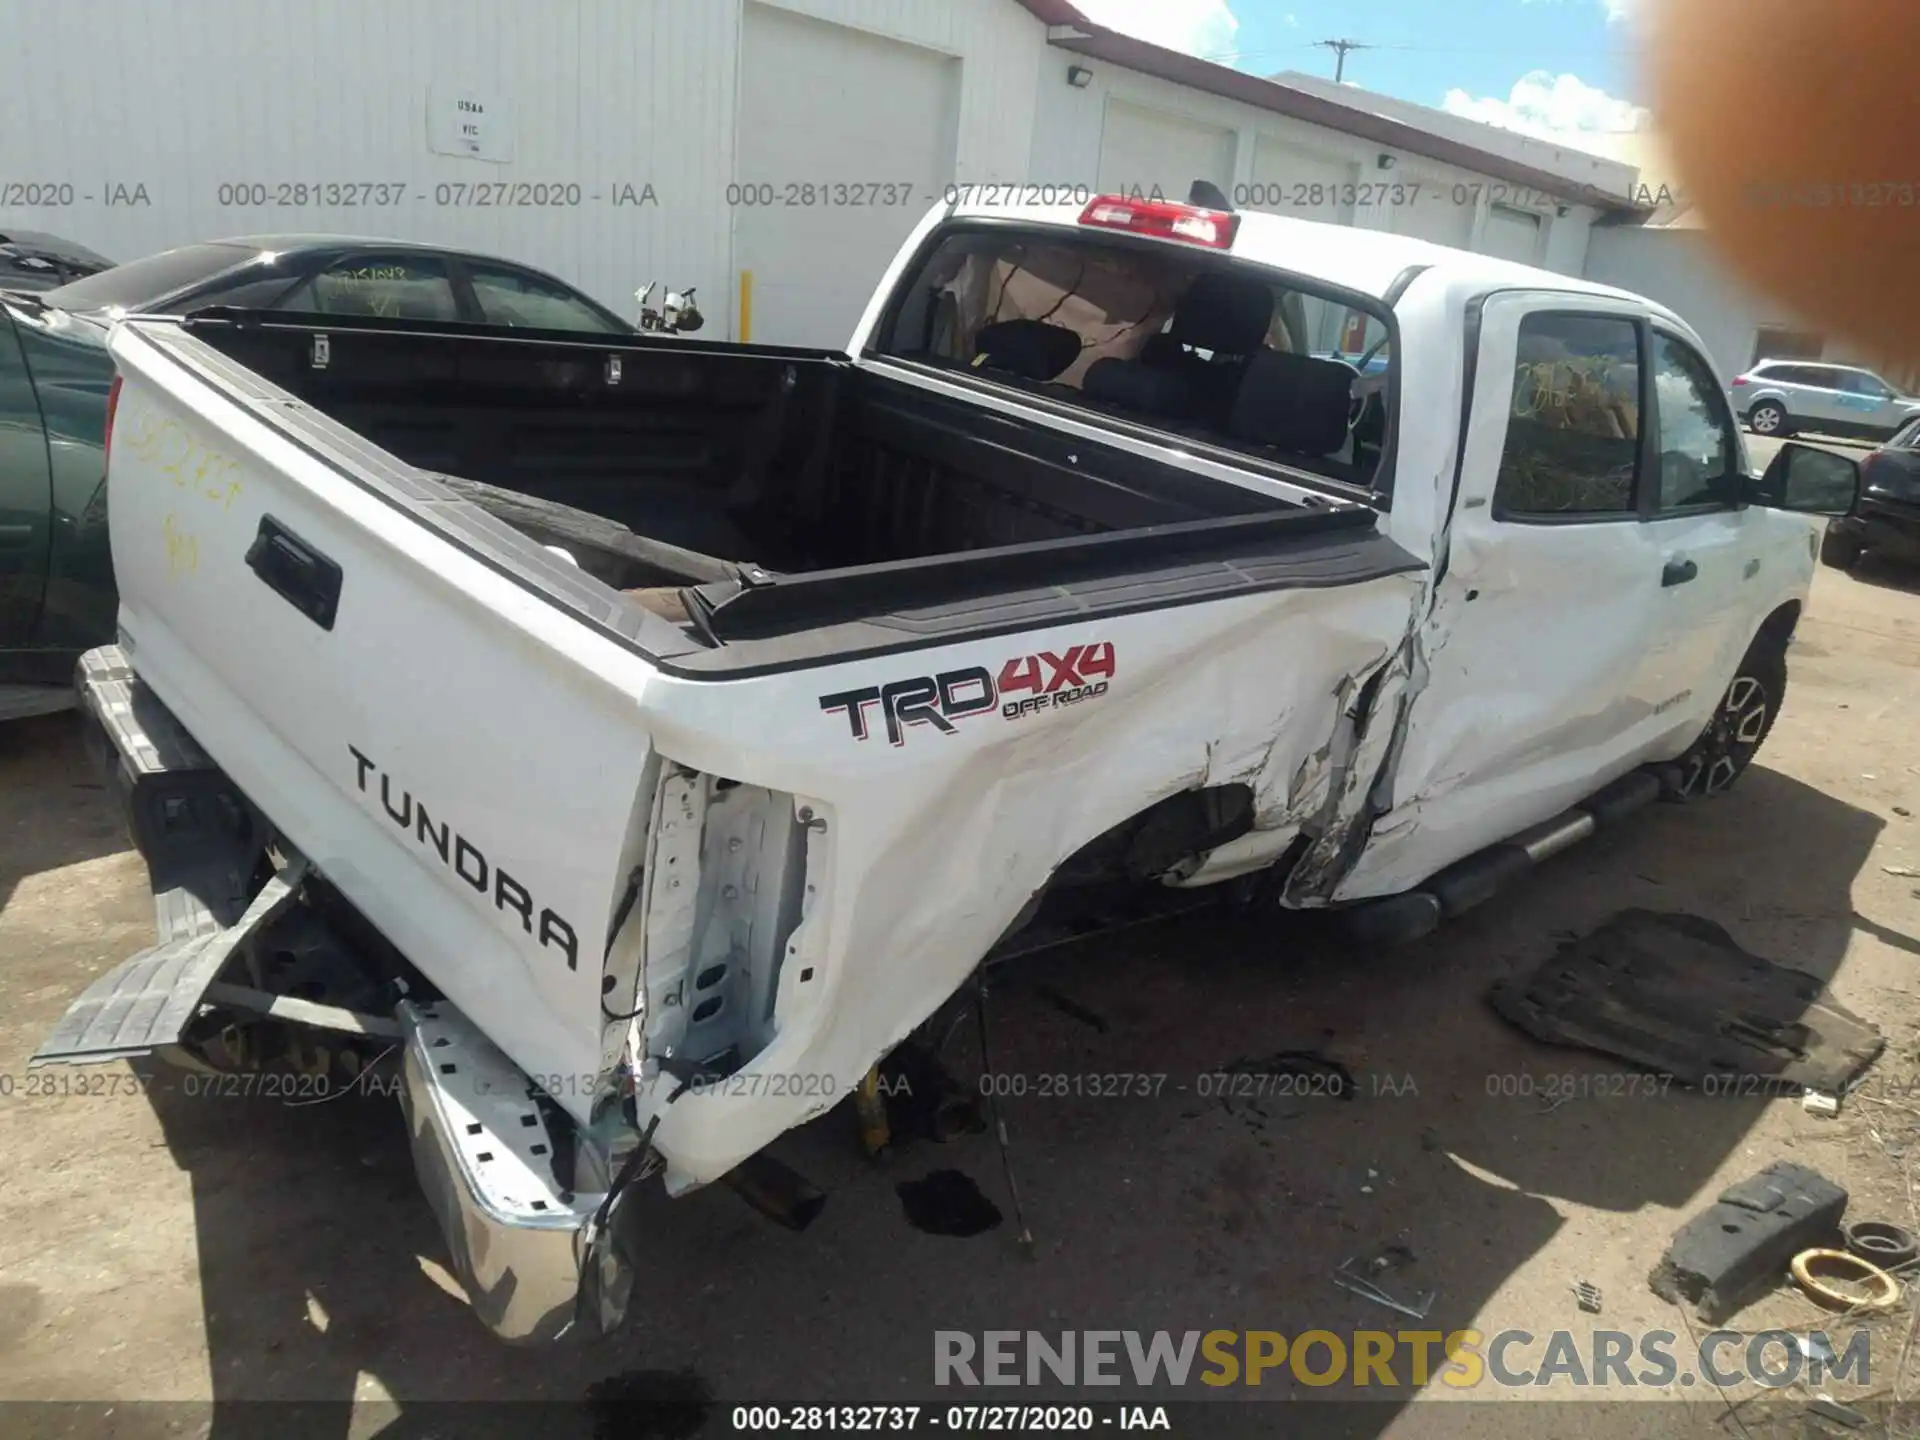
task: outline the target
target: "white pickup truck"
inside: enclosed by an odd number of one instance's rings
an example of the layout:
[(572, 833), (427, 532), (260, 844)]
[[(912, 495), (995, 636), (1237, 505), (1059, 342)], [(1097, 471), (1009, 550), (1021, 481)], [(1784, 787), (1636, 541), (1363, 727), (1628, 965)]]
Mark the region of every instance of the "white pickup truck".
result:
[(775, 1138), (842, 1100), (1033, 919), (1121, 881), (1157, 897), (1232, 880), (1247, 903), (1348, 909), (1361, 936), (1409, 938), (1657, 793), (1712, 794), (1738, 777), (1776, 716), (1819, 527), (1804, 514), (1846, 511), (1859, 478), (1848, 460), (1796, 446), (1754, 479), (1723, 386), (1679, 317), (1632, 294), (1383, 233), (1106, 196), (1082, 208), (936, 209), (893, 262), (845, 354), (666, 340), (609, 341), (409, 320), (404, 279), (371, 284), (362, 314), (131, 318), (117, 327), (108, 460), (121, 641), (81, 663), (82, 707), (122, 784), (157, 895), (163, 941), (90, 988), (36, 1058), (79, 1063), (160, 1050), (194, 1064), (350, 1065), (395, 1046), (419, 1172), (479, 1317), (510, 1341), (599, 1332), (618, 1322), (648, 1246), (625, 1200), (655, 1174), (673, 1194), (736, 1174)]

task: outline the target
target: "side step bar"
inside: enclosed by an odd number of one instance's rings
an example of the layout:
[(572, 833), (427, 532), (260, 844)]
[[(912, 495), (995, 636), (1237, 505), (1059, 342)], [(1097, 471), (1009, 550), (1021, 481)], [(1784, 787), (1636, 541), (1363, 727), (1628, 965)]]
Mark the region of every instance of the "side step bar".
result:
[(1647, 805), (1678, 781), (1673, 766), (1651, 766), (1627, 773), (1573, 808), (1444, 868), (1412, 891), (1359, 903), (1342, 912), (1342, 921), (1351, 939), (1367, 945), (1392, 945), (1410, 942), (1434, 931), (1443, 919), (1454, 918), (1491, 897), (1512, 880), (1547, 859)]

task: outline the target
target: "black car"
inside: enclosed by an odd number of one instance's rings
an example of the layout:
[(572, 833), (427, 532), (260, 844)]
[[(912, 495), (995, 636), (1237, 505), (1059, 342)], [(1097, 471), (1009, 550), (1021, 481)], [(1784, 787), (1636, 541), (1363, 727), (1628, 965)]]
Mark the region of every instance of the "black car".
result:
[(113, 261), (72, 241), (43, 232), (9, 229), (0, 233), (0, 290), (41, 291), (57, 287), (112, 267)]
[(562, 281), (530, 267), (480, 255), (409, 242), (333, 236), (267, 235), (206, 242), (161, 252), (48, 291), (44, 301), (69, 313), (113, 317), (123, 313), (182, 314), (212, 306), (364, 317), (371, 316), (622, 335), (634, 334), (634, 326)]
[(48, 289), (19, 285), (0, 267), (0, 719), (62, 707), (70, 698), (73, 664), (81, 651), (114, 639), (117, 607), (108, 542), (103, 443), (113, 364), (105, 344), (113, 322), (125, 314), (184, 314), (214, 306), (632, 336), (636, 327), (549, 274), (498, 259), (405, 242), (310, 236), (264, 236), (191, 245), (82, 276)]
[(1837, 569), (1851, 569), (1864, 553), (1920, 565), (1920, 418), (1908, 422), (1887, 443), (1860, 462), (1861, 490), (1852, 511), (1830, 522), (1821, 546), (1821, 561)]

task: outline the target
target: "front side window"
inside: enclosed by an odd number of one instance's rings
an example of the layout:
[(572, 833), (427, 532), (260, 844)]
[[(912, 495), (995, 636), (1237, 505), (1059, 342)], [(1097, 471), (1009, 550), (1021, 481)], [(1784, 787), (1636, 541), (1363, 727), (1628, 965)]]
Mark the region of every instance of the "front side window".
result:
[(1614, 516), (1634, 513), (1641, 429), (1638, 331), (1630, 319), (1544, 312), (1524, 317), (1520, 326), (1508, 426), (1495, 493), (1496, 514), (1515, 517)]
[(359, 255), (338, 261), (292, 292), (281, 304), (283, 309), (332, 315), (448, 321), (458, 319), (458, 310), (446, 264), (434, 255)]
[(1737, 497), (1739, 470), (1732, 420), (1710, 368), (1694, 349), (1673, 337), (1656, 332), (1652, 338), (1651, 352), (1658, 417), (1656, 508), (1661, 511), (1706, 504), (1732, 504)]
[(1844, 388), (1854, 394), (1875, 400), (1883, 400), (1890, 397), (1893, 391), (1876, 377), (1866, 372), (1852, 371), (1844, 375)]

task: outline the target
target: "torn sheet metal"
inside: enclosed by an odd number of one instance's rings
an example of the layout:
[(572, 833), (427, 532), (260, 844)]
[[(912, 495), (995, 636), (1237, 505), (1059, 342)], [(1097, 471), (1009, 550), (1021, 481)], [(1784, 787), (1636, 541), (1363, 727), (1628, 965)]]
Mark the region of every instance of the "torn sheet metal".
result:
[(1498, 1013), (1538, 1039), (1611, 1054), (1692, 1085), (1738, 1085), (1733, 1094), (1796, 1087), (1843, 1094), (1881, 1053), (1886, 1041), (1872, 1025), (1830, 1000), (1819, 977), (1779, 965), (1746, 951), (1719, 925), (1695, 915), (1634, 909), (1619, 913), (1588, 934), (1568, 942), (1529, 976), (1497, 983), (1488, 997)]

